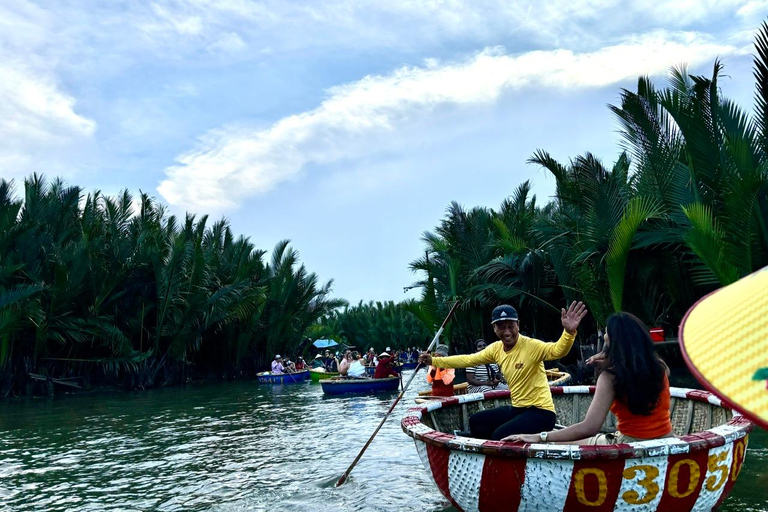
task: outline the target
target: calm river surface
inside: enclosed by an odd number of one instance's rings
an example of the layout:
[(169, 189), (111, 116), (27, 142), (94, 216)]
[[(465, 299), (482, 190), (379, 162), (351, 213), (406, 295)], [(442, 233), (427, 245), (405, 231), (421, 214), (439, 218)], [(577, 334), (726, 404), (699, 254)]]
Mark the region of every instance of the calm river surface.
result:
[[(282, 386), (259, 385), (254, 382), (232, 382), (129, 393), (95, 393), (60, 397), (0, 401), (0, 511), (79, 511), (83, 510), (234, 511), (298, 510), (319, 511), (452, 511), (423, 468), (411, 440), (400, 430), (400, 419), (418, 391), (428, 388), (420, 374), (343, 486), (336, 489), (333, 484), (350, 464), (387, 411), (395, 396), (325, 398), (319, 385), (308, 383)], [(768, 432), (756, 431), (751, 434), (747, 458), (739, 480), (722, 511), (768, 511)]]

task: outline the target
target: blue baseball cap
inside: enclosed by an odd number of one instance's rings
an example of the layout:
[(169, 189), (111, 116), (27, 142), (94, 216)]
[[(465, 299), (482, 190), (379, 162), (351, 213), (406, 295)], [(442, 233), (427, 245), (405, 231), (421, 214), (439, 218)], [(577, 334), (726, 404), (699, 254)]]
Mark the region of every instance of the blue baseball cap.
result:
[(515, 308), (509, 305), (500, 305), (495, 308), (492, 312), (492, 318), (491, 323), (493, 324), (500, 321), (510, 320), (515, 321), (519, 321), (518, 314)]

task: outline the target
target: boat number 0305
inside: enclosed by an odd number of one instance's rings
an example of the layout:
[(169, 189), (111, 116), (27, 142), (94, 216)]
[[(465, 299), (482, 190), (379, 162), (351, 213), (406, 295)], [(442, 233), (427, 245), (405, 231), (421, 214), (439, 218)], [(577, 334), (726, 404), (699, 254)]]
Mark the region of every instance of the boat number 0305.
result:
[[(715, 492), (719, 490), (730, 477), (731, 481), (735, 481), (741, 469), (743, 463), (746, 444), (746, 438), (738, 441), (734, 444), (734, 458), (730, 473), (726, 462), (728, 451), (724, 450), (719, 453), (708, 455), (707, 468), (711, 474), (703, 484), (708, 491)], [(574, 485), (576, 497), (581, 504), (589, 506), (600, 506), (605, 502), (608, 491), (608, 482), (604, 471), (598, 468), (583, 468), (574, 473)], [(627, 504), (638, 505), (652, 502), (659, 494), (660, 488), (656, 480), (659, 475), (659, 469), (651, 465), (637, 465), (623, 469), (623, 479), (630, 480), (638, 478), (637, 483), (642, 489), (642, 493), (635, 490), (627, 490), (620, 496)], [(691, 459), (681, 459), (674, 463), (669, 470), (667, 492), (674, 498), (684, 498), (692, 494), (696, 490), (701, 478), (701, 470), (698, 463)], [(588, 475), (594, 475), (598, 483), (598, 496), (592, 500), (588, 499), (585, 490), (585, 480)], [(684, 466), (688, 467), (689, 476), (687, 486), (681, 489), (679, 476), (681, 470)]]

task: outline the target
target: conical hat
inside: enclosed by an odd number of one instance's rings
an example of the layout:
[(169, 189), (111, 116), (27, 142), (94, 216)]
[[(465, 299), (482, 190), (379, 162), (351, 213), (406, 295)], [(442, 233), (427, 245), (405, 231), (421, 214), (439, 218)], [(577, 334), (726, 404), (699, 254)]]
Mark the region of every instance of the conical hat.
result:
[(690, 308), (680, 326), (679, 335), (682, 354), (695, 377), (706, 387), (738, 411), (764, 428), (768, 428), (768, 266), (732, 284), (707, 295)]

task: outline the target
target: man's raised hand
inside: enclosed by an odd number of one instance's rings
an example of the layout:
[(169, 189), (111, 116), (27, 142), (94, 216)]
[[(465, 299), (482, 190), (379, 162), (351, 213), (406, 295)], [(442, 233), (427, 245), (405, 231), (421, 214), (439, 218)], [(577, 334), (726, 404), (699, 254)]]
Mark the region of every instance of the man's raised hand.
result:
[(575, 334), (581, 321), (587, 315), (587, 307), (581, 302), (574, 301), (569, 305), (567, 312), (565, 308), (561, 308), (561, 320), (563, 328), (570, 334)]

